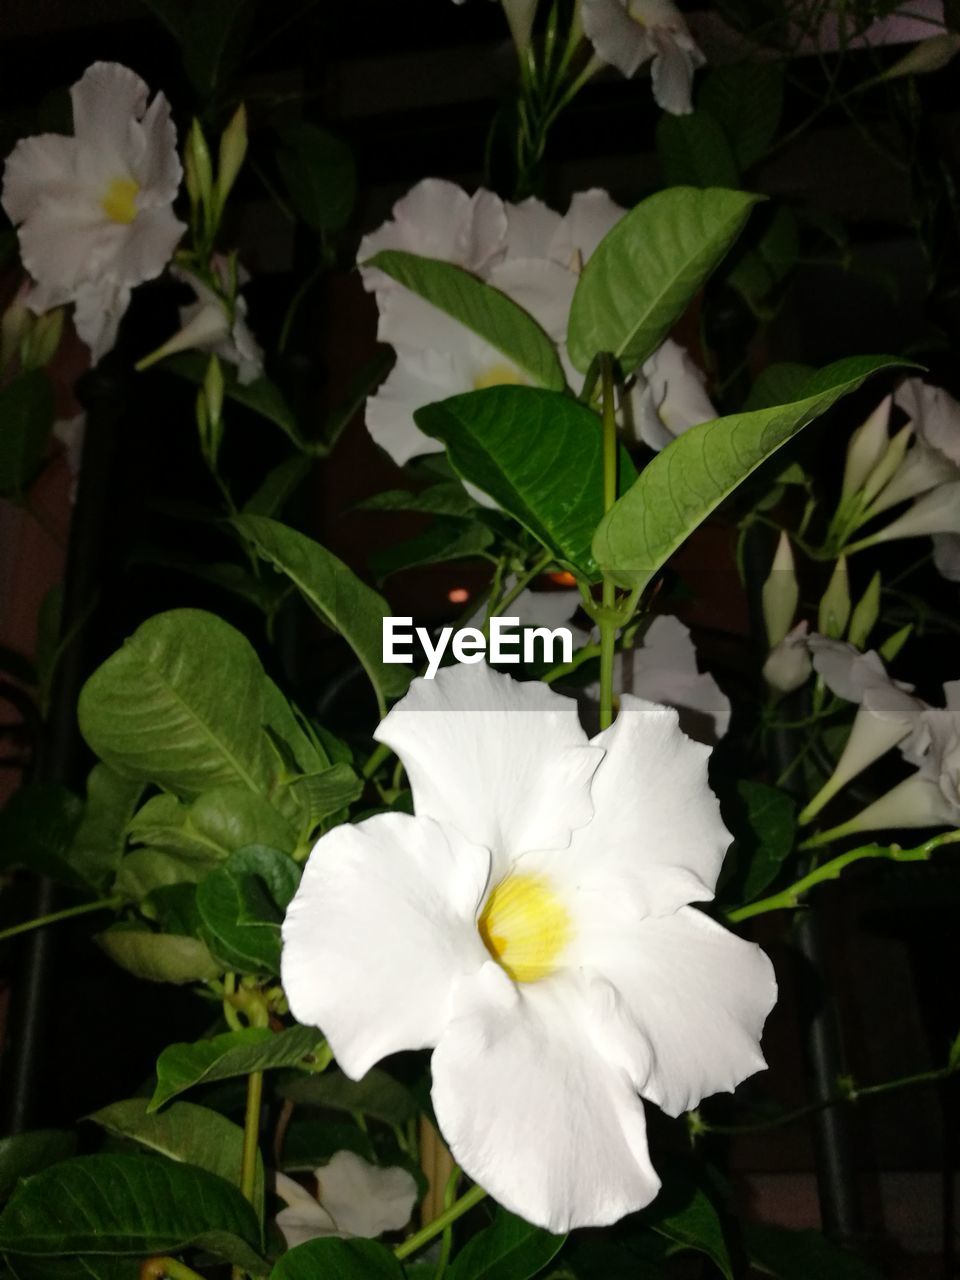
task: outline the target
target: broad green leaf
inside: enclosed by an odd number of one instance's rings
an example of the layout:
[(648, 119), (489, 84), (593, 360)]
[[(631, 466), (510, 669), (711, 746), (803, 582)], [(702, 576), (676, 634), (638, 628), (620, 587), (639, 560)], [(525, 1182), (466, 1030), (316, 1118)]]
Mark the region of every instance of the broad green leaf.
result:
[(260, 846), (252, 846), (231, 856), (227, 863), (205, 877), (197, 887), (196, 900), (204, 941), (225, 969), (246, 973), (262, 973), (278, 976), (280, 965), (280, 928), (284, 911), (299, 884), (300, 869), (287, 854)]
[(81, 820), (67, 854), (71, 866), (87, 883), (102, 890), (107, 888), (116, 874), (126, 844), (126, 829), (143, 791), (143, 781), (124, 777), (105, 764), (97, 764), (88, 776), (86, 802)]
[(754, 313), (761, 319), (769, 319), (774, 315), (782, 292), (781, 287), (797, 263), (799, 252), (799, 241), (796, 215), (788, 206), (782, 205), (773, 211), (766, 227), (756, 242), (743, 253), (726, 274), (726, 280), (741, 296)]
[[(149, 1112), (147, 1099), (139, 1097), (114, 1103), (86, 1117), (115, 1136), (126, 1138), (172, 1159), (196, 1166), (238, 1185), (242, 1162), (243, 1129), (217, 1112), (189, 1102), (174, 1102), (161, 1112)], [(264, 1168), (258, 1153), (255, 1202), (262, 1207), (264, 1192)]]
[(847, 1280), (880, 1280), (881, 1274), (873, 1265), (826, 1239), (821, 1233), (814, 1230), (795, 1231), (764, 1224), (747, 1224), (745, 1228), (747, 1247), (750, 1257), (764, 1272), (781, 1280)]
[(462, 559), (474, 559), (485, 551), (494, 540), (491, 530), (479, 521), (467, 521), (457, 518), (441, 518), (434, 521), (425, 529), (411, 538), (379, 550), (370, 556), (370, 566), (379, 582), (399, 571), (413, 567)]
[(381, 270), (476, 334), (515, 365), (536, 386), (559, 391), (565, 390), (566, 382), (556, 349), (552, 341), (533, 317), (506, 295), (454, 264), (397, 250), (383, 250), (363, 264)]
[(674, 440), (652, 460), (632, 487), (602, 519), (592, 543), (598, 564), (619, 584), (633, 588), (646, 584), (688, 537), (746, 477), (796, 433), (847, 394), (857, 389), (871, 373), (902, 363), (890, 357), (854, 357), (821, 369), (808, 383), (801, 398), (791, 403), (717, 419), (695, 426)]
[(5, 1199), (16, 1185), (19, 1179), (32, 1175), (44, 1168), (73, 1154), (77, 1143), (75, 1131), (45, 1129), (25, 1132), (0, 1139), (0, 1199)]
[(721, 125), (740, 169), (745, 171), (762, 158), (775, 137), (782, 110), (784, 90), (784, 73), (781, 64), (774, 61), (764, 62), (751, 60), (711, 69), (702, 81), (697, 101), (698, 107), (710, 113)]
[(182, 43), (182, 55), (184, 68), (195, 89), (205, 98), (214, 96), (226, 86), (242, 59), (251, 28), (254, 11), (252, 0), (204, 0), (204, 4), (192, 6), (185, 25)]
[(676, 1249), (697, 1251), (709, 1257), (725, 1280), (734, 1280), (734, 1269), (721, 1218), (715, 1206), (705, 1192), (693, 1183), (685, 1171), (676, 1166), (672, 1178), (663, 1173), (664, 1189), (648, 1210), (640, 1216), (653, 1230), (671, 1242)]
[(404, 1271), (390, 1249), (374, 1240), (358, 1239), (341, 1239), (329, 1237), (309, 1241), (282, 1255), (271, 1272), (270, 1280), (321, 1280), (404, 1280)]
[(585, 373), (597, 353), (611, 352), (628, 374), (638, 367), (661, 342), (738, 235), (758, 197), (738, 191), (676, 187), (657, 193), (638, 205), (614, 226), (587, 261), (574, 294), (568, 331), (568, 349), (575, 366)]
[(156, 1066), (157, 1084), (148, 1109), (154, 1111), (172, 1098), (194, 1086), (269, 1069), (298, 1066), (310, 1072), (329, 1057), (325, 1042), (315, 1028), (295, 1026), (276, 1033), (267, 1028), (250, 1028), (229, 1032), (193, 1043), (171, 1044), (161, 1053)]
[(203, 942), (196, 938), (154, 932), (144, 927), (121, 923), (95, 935), (94, 939), (103, 951), (118, 965), (141, 979), (178, 985), (214, 979), (223, 971), (223, 967), (216, 962)]
[(740, 174), (736, 159), (724, 131), (712, 114), (702, 109), (686, 115), (662, 114), (656, 126), (656, 145), (666, 185), (677, 186), (739, 188)]
[(350, 765), (339, 763), (319, 773), (301, 776), (288, 784), (305, 816), (307, 830), (312, 833), (327, 820), (346, 808), (361, 796), (364, 784)]
[(358, 578), (348, 566), (319, 544), (289, 527), (264, 517), (240, 516), (233, 524), (259, 555), (290, 580), (317, 615), (344, 638), (354, 651), (370, 679), (384, 715), (388, 699), (400, 696), (405, 690), (413, 673), (411, 669), (397, 665), (384, 664), (382, 660), (382, 620), (390, 611), (386, 601)]
[(197, 906), (197, 887), (193, 882), (180, 882), (156, 887), (140, 904), (141, 913), (152, 921), (156, 921), (164, 934), (186, 937), (202, 938), (202, 923)]
[(528, 1280), (539, 1273), (559, 1251), (566, 1239), (566, 1235), (553, 1235), (500, 1208), (492, 1225), (473, 1237), (456, 1257), (448, 1272), (449, 1280)]
[(279, 1090), (284, 1097), (300, 1104), (368, 1116), (392, 1125), (402, 1125), (419, 1114), (420, 1109), (413, 1095), (401, 1084), (386, 1072), (374, 1067), (360, 1081), (353, 1081), (338, 1070), (331, 1070), (318, 1075), (284, 1077), (279, 1084)]
[(181, 858), (158, 849), (144, 848), (132, 850), (122, 860), (113, 890), (126, 901), (137, 903), (158, 889), (185, 883), (197, 883), (214, 864), (205, 864)]
[(284, 1136), (280, 1167), (287, 1171), (313, 1171), (319, 1166), (327, 1163), (339, 1150), (352, 1150), (373, 1164), (377, 1162), (371, 1137), (356, 1124), (345, 1121), (332, 1121), (326, 1114), (319, 1118), (302, 1107), (293, 1117)]
[(296, 491), (309, 474), (311, 464), (309, 459), (301, 455), (294, 455), (285, 459), (270, 471), (244, 505), (243, 510), (245, 514), (275, 517), (280, 513), (288, 500)]
[(182, 608), (149, 618), (87, 681), (80, 694), (78, 716), (81, 730), (91, 748), (107, 763), (124, 775), (154, 783), (188, 797), (220, 785), (239, 784), (253, 792), (266, 792), (270, 783), (266, 737), (263, 733), (264, 674), (254, 649), (238, 631), (211, 613)]
[(20, 376), (0, 390), (0, 496), (21, 495), (40, 469), (51, 435), (54, 421), (54, 401), (52, 383), (42, 371), (35, 370)]
[(340, 230), (349, 219), (356, 198), (356, 171), (352, 151), (346, 143), (317, 125), (302, 120), (285, 125), (278, 130), (279, 146), (276, 157), (286, 188), (296, 212), (311, 230), (320, 233)]
[(451, 481), (433, 485), (417, 493), (404, 490), (388, 490), (372, 496), (357, 504), (353, 511), (401, 511), (457, 517), (469, 517), (477, 511), (477, 505), (461, 484), (455, 481)]
[(804, 388), (816, 371), (814, 367), (806, 364), (790, 362), (779, 362), (767, 366), (758, 376), (751, 388), (744, 405), (744, 411), (751, 411), (788, 403), (801, 398)]
[(747, 869), (743, 889), (743, 902), (749, 902), (758, 896), (776, 877), (784, 861), (792, 851), (796, 832), (795, 803), (789, 795), (775, 787), (746, 779), (739, 782), (738, 790), (746, 810), (747, 831), (736, 830), (737, 846), (747, 859)]
[(69, 851), (82, 815), (82, 802), (67, 787), (54, 783), (28, 783), (18, 789), (0, 812), (0, 868), (23, 867), (41, 875), (47, 875), (78, 888), (87, 888), (84, 878), (69, 864)]
[[(603, 511), (602, 432), (598, 415), (578, 401), (555, 392), (504, 385), (459, 396), (416, 410), (417, 425), (428, 435), (444, 442), (456, 472), (482, 489), (566, 564), (586, 576), (595, 576), (596, 568), (590, 549), (591, 538)], [(636, 474), (626, 454), (621, 452), (621, 473), (626, 484)]]
[(22, 1183), (0, 1216), (0, 1252), (38, 1256), (91, 1253), (144, 1255), (168, 1253), (191, 1245), (203, 1248), (260, 1276), (269, 1270), (259, 1256), (260, 1232), (255, 1212), (238, 1190), (223, 1179), (198, 1168), (151, 1156), (97, 1154), (71, 1159), (49, 1167)]

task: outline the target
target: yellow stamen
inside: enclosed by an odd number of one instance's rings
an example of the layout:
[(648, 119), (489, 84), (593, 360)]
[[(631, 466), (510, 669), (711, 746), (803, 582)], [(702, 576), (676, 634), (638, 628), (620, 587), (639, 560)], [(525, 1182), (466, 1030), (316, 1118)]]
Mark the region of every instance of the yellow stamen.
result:
[(572, 924), (569, 914), (543, 876), (514, 873), (492, 889), (478, 921), (479, 931), (487, 950), (516, 982), (535, 982), (554, 973), (559, 956), (572, 937)]
[(120, 176), (111, 181), (100, 203), (102, 208), (108, 217), (115, 222), (122, 224), (132, 223), (137, 215), (136, 198), (141, 187), (135, 180)]
[(474, 389), (480, 390), (502, 385), (528, 385), (527, 380), (516, 368), (506, 364), (496, 364), (491, 366), (484, 372), (476, 376), (473, 381)]

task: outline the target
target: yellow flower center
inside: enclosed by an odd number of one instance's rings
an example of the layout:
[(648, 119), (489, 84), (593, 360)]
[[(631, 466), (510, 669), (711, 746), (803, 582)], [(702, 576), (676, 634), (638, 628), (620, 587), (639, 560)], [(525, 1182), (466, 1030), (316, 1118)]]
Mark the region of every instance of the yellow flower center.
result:
[(476, 390), (485, 389), (501, 385), (528, 385), (527, 380), (516, 368), (505, 363), (492, 365), (485, 371), (474, 378), (473, 385)]
[(535, 982), (554, 973), (559, 956), (572, 937), (572, 924), (569, 914), (544, 877), (519, 873), (509, 876), (494, 888), (488, 898), (478, 921), (479, 932), (489, 952), (516, 982)]
[(134, 180), (126, 177), (118, 177), (111, 181), (100, 203), (103, 210), (112, 221), (122, 224), (131, 224), (137, 216), (136, 198), (141, 186)]

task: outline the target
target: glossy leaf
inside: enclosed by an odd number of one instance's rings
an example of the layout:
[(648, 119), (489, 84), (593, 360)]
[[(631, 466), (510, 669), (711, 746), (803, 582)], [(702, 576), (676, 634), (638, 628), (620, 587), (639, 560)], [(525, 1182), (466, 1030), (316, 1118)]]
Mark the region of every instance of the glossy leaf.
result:
[(353, 154), (347, 144), (319, 126), (305, 121), (295, 121), (279, 129), (279, 148), (276, 153), (277, 162), (291, 201), (297, 213), (310, 229), (320, 233), (340, 230), (348, 220), (356, 197), (356, 172)]
[(477, 505), (461, 484), (454, 480), (433, 485), (416, 493), (405, 490), (388, 490), (374, 495), (357, 504), (352, 510), (359, 511), (404, 511), (445, 516), (468, 517), (477, 511)]
[(155, 1157), (99, 1154), (68, 1160), (52, 1166), (23, 1182), (0, 1216), (0, 1251), (34, 1256), (93, 1253), (144, 1255), (167, 1253), (193, 1244), (261, 1276), (268, 1270), (259, 1255), (260, 1233), (255, 1213), (237, 1189), (223, 1179), (198, 1168)]
[(560, 1250), (566, 1239), (566, 1235), (554, 1235), (500, 1208), (492, 1225), (473, 1237), (456, 1257), (448, 1272), (449, 1280), (528, 1280), (539, 1273)]
[(348, 566), (319, 544), (289, 527), (264, 517), (242, 516), (234, 520), (235, 527), (259, 555), (292, 581), (311, 608), (351, 646), (368, 675), (384, 714), (388, 700), (399, 696), (405, 691), (413, 672), (404, 666), (384, 664), (382, 660), (382, 620), (390, 611), (386, 601), (358, 578)]
[(413, 1095), (399, 1082), (383, 1070), (374, 1067), (360, 1081), (353, 1081), (338, 1070), (329, 1070), (320, 1075), (286, 1077), (280, 1081), (279, 1090), (284, 1097), (301, 1104), (368, 1116), (392, 1125), (402, 1125), (418, 1115), (420, 1109)]
[(686, 115), (662, 114), (656, 126), (656, 145), (666, 185), (672, 187), (686, 185), (703, 188), (712, 187), (736, 188), (740, 186), (740, 173), (732, 148), (719, 122), (708, 111), (698, 110)]
[(196, 889), (196, 901), (204, 939), (211, 952), (221, 963), (224, 969), (247, 973), (262, 973), (278, 976), (280, 961), (280, 927), (284, 911), (299, 884), (300, 869), (287, 854), (260, 846), (252, 846), (231, 856), (227, 863), (205, 877)]
[(801, 398), (805, 387), (816, 372), (814, 366), (793, 362), (776, 362), (763, 369), (753, 384), (747, 396), (744, 406), (745, 412), (788, 403)]
[(741, 170), (746, 170), (761, 159), (775, 138), (782, 110), (784, 91), (784, 74), (782, 65), (775, 61), (748, 60), (711, 69), (702, 81), (697, 102), (698, 107), (710, 113), (720, 124)]
[(71, 1155), (76, 1147), (76, 1134), (69, 1130), (43, 1129), (24, 1132), (0, 1139), (0, 1199), (6, 1198), (21, 1178), (29, 1176)]
[(601, 242), (584, 267), (573, 300), (568, 331), (568, 349), (575, 366), (585, 373), (597, 353), (611, 352), (628, 374), (638, 367), (658, 346), (737, 237), (758, 197), (741, 192), (712, 188), (673, 187), (649, 197), (621, 219)]
[(295, 846), (295, 835), (288, 821), (263, 798), (240, 786), (225, 786), (210, 789), (186, 804), (169, 794), (152, 797), (135, 815), (126, 828), (131, 841), (175, 854), (204, 868), (226, 860), (232, 852), (249, 845), (265, 845), (291, 852)]
[(476, 334), (520, 369), (535, 386), (562, 392), (567, 386), (554, 343), (531, 315), (505, 294), (454, 264), (397, 250), (382, 250), (364, 265), (378, 268)]
[(294, 455), (285, 459), (270, 471), (244, 505), (243, 510), (246, 514), (276, 517), (309, 474), (311, 464), (309, 459), (301, 455)]
[(14, 1280), (140, 1280), (140, 1260), (132, 1257), (113, 1257), (101, 1254), (76, 1255), (59, 1257), (18, 1255), (7, 1255), (4, 1260)]
[(664, 1189), (648, 1210), (644, 1211), (642, 1218), (653, 1230), (670, 1241), (678, 1249), (696, 1251), (709, 1257), (725, 1280), (734, 1280), (734, 1269), (722, 1221), (717, 1209), (703, 1190), (691, 1182), (689, 1176), (678, 1166), (662, 1170)]
[(187, 797), (217, 786), (238, 783), (252, 792), (265, 792), (270, 785), (268, 745), (261, 730), (264, 698), (264, 676), (258, 657), (247, 639), (215, 615), (194, 609), (179, 609), (151, 617), (88, 679), (80, 694), (78, 713), (80, 728), (89, 745), (105, 761), (125, 776), (151, 781)]
[(738, 790), (746, 810), (747, 833), (737, 832), (737, 843), (747, 853), (748, 861), (742, 896), (744, 902), (751, 902), (775, 879), (784, 861), (792, 852), (796, 831), (796, 805), (789, 795), (775, 787), (747, 779), (738, 783)]
[(404, 1280), (404, 1271), (390, 1249), (374, 1240), (358, 1239), (341, 1239), (329, 1237), (309, 1241), (282, 1255), (271, 1272), (270, 1280), (348, 1280)]
[(0, 390), (0, 496), (21, 495), (36, 476), (45, 455), (54, 424), (54, 396), (51, 382), (41, 370), (34, 370), (18, 377)]
[[(565, 563), (587, 576), (595, 576), (596, 570), (589, 544), (602, 512), (602, 430), (596, 413), (566, 395), (524, 387), (504, 386), (458, 396), (419, 409), (414, 416), (421, 430), (446, 444), (451, 463), (462, 477), (477, 485)], [(625, 454), (621, 455), (621, 473), (627, 484), (636, 473)]]
[(299, 777), (289, 784), (304, 814), (307, 830), (312, 833), (327, 820), (346, 808), (361, 796), (364, 784), (351, 766), (341, 762), (319, 773)]
[(383, 548), (370, 556), (370, 566), (379, 582), (396, 572), (413, 567), (462, 559), (474, 559), (483, 553), (494, 540), (491, 530), (478, 521), (467, 521), (455, 518), (447, 519), (442, 518), (432, 522), (427, 528), (410, 538)]
[(88, 776), (86, 801), (81, 821), (72, 841), (67, 855), (72, 868), (90, 885), (101, 890), (108, 888), (116, 873), (126, 844), (126, 829), (143, 791), (143, 781), (124, 777), (105, 764), (97, 764)]
[(157, 1084), (148, 1109), (154, 1111), (172, 1098), (194, 1086), (270, 1069), (301, 1066), (312, 1071), (318, 1062), (328, 1058), (325, 1041), (315, 1028), (295, 1026), (276, 1033), (267, 1028), (250, 1028), (226, 1033), (192, 1043), (173, 1044), (164, 1049), (156, 1063)]
[(223, 966), (216, 962), (203, 942), (198, 938), (153, 932), (145, 927), (121, 923), (95, 935), (96, 944), (120, 967), (144, 980), (179, 985), (216, 978), (223, 970)]
[(899, 363), (890, 357), (855, 357), (827, 367), (809, 381), (801, 398), (791, 403), (721, 418), (696, 426), (675, 439), (652, 460), (635, 483), (602, 520), (593, 539), (593, 551), (599, 565), (620, 585), (632, 587), (645, 585), (689, 536), (740, 483), (789, 439), (845, 395), (857, 389), (870, 374)]

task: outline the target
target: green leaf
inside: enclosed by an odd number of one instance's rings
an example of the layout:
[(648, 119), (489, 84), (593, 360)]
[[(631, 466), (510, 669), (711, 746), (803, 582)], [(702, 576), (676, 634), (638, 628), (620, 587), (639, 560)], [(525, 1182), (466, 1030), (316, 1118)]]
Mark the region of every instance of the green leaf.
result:
[(686, 539), (738, 485), (783, 444), (842, 397), (858, 388), (871, 373), (902, 363), (890, 357), (855, 357), (826, 367), (809, 381), (802, 397), (792, 403), (718, 419), (695, 426), (674, 440), (652, 460), (632, 487), (602, 519), (592, 543), (597, 563), (619, 584), (633, 588), (647, 584)]
[[(234, 1184), (238, 1184), (242, 1165), (243, 1129), (214, 1110), (186, 1102), (175, 1102), (160, 1112), (149, 1112), (147, 1099), (138, 1097), (111, 1104), (86, 1117), (115, 1136), (126, 1138), (172, 1159), (195, 1166), (217, 1175)], [(264, 1171), (262, 1161), (258, 1153), (255, 1203), (262, 1207), (264, 1192)]]
[(734, 1280), (734, 1270), (720, 1215), (707, 1194), (676, 1166), (674, 1177), (664, 1177), (664, 1189), (650, 1208), (641, 1215), (641, 1219), (680, 1250), (693, 1250), (708, 1256), (726, 1280)]
[(372, 496), (354, 506), (353, 511), (403, 511), (457, 517), (469, 517), (477, 511), (477, 505), (460, 483), (451, 481), (431, 486), (417, 493), (404, 490), (388, 490)]
[(192, 6), (183, 34), (182, 53), (184, 68), (194, 87), (204, 97), (210, 97), (226, 86), (241, 61), (251, 29), (254, 11), (252, 0), (204, 0), (204, 4)]
[(23, 1182), (0, 1216), (0, 1251), (38, 1256), (92, 1253), (145, 1255), (166, 1253), (193, 1245), (204, 1249), (260, 1276), (268, 1270), (259, 1255), (260, 1231), (255, 1212), (238, 1190), (223, 1179), (198, 1168), (154, 1157), (100, 1154), (77, 1158), (54, 1165)]
[(300, 121), (283, 126), (278, 132), (280, 145), (276, 157), (290, 200), (299, 216), (311, 230), (320, 233), (340, 230), (349, 219), (356, 197), (356, 169), (352, 152), (347, 144), (324, 129), (312, 123)]
[(15, 1187), (19, 1179), (32, 1175), (44, 1168), (73, 1154), (78, 1140), (74, 1131), (45, 1129), (26, 1132), (0, 1139), (0, 1199), (5, 1199)]
[(391, 612), (387, 603), (380, 595), (361, 581), (348, 566), (319, 544), (289, 527), (264, 517), (242, 516), (234, 520), (233, 524), (258, 554), (291, 580), (313, 611), (344, 638), (354, 651), (368, 675), (376, 693), (382, 714), (386, 713), (387, 700), (402, 695), (413, 673), (410, 668), (382, 663), (382, 619)]
[(327, 1115), (318, 1118), (302, 1107), (294, 1116), (284, 1135), (280, 1166), (285, 1171), (313, 1171), (319, 1166), (327, 1163), (339, 1150), (352, 1150), (372, 1163), (378, 1162), (370, 1136), (354, 1123), (331, 1121)]
[(271, 1271), (270, 1280), (341, 1280), (404, 1280), (403, 1269), (390, 1250), (376, 1241), (363, 1239), (341, 1239), (329, 1237), (309, 1241), (285, 1253)]
[(94, 752), (120, 773), (154, 783), (188, 797), (219, 785), (240, 784), (252, 792), (267, 792), (270, 783), (268, 743), (261, 730), (264, 699), (264, 675), (256, 652), (242, 635), (214, 614), (183, 608), (149, 618), (87, 681), (80, 694), (78, 715), (81, 731)]
[(748, 860), (742, 896), (744, 902), (751, 902), (775, 879), (784, 861), (792, 851), (796, 832), (796, 805), (789, 795), (775, 787), (751, 780), (741, 780), (738, 784), (738, 791), (746, 809), (747, 832), (736, 831), (738, 849)]
[[(478, 486), (564, 562), (585, 576), (594, 577), (597, 570), (590, 550), (591, 538), (603, 511), (602, 432), (598, 415), (575, 399), (553, 392), (514, 386), (503, 386), (457, 396), (415, 411), (416, 423), (426, 434), (443, 442), (457, 473)], [(621, 452), (621, 473), (626, 484), (636, 474), (626, 454)]]
[(746, 1224), (745, 1229), (748, 1252), (752, 1261), (760, 1266), (764, 1272), (783, 1280), (809, 1280), (812, 1276), (819, 1280), (880, 1280), (881, 1273), (869, 1263), (826, 1239), (822, 1234), (814, 1230), (794, 1231), (764, 1224)]
[(7, 1255), (4, 1260), (15, 1280), (138, 1280), (140, 1269), (140, 1260), (128, 1257), (112, 1257), (104, 1255), (78, 1255), (63, 1257), (30, 1257), (26, 1255)]
[(732, 266), (725, 276), (758, 318), (769, 319), (775, 312), (780, 288), (796, 264), (799, 253), (797, 219), (792, 209), (784, 204), (774, 210), (764, 231), (754, 246), (747, 249)]
[(143, 781), (124, 777), (105, 764), (97, 764), (87, 778), (87, 796), (82, 818), (67, 855), (71, 867), (90, 885), (104, 891), (116, 875), (126, 843), (126, 829), (143, 791)]
[(280, 967), (280, 928), (284, 911), (295, 892), (300, 879), (300, 869), (287, 854), (260, 846), (253, 846), (234, 853), (225, 865), (205, 877), (196, 889), (196, 903), (202, 925), (202, 935), (212, 954), (221, 962), (224, 969), (247, 973), (264, 973), (278, 976)]
[(455, 518), (442, 518), (432, 522), (426, 529), (412, 537), (371, 554), (369, 564), (379, 582), (394, 573), (413, 567), (462, 559), (473, 559), (480, 555), (494, 540), (491, 530), (479, 521), (466, 521)]
[(341, 762), (323, 771), (294, 779), (289, 785), (305, 815), (308, 831), (313, 832), (326, 821), (346, 808), (361, 796), (364, 784), (350, 765)]
[(243, 510), (245, 514), (267, 516), (273, 517), (279, 514), (288, 500), (293, 495), (310, 472), (311, 463), (309, 458), (301, 455), (291, 455), (272, 469), (244, 505)]
[(404, 1125), (419, 1114), (420, 1109), (414, 1097), (407, 1088), (384, 1071), (373, 1067), (360, 1081), (353, 1081), (338, 1070), (331, 1070), (319, 1075), (283, 1077), (278, 1087), (283, 1097), (300, 1104), (368, 1116), (391, 1125)]
[(87, 887), (83, 878), (69, 863), (69, 851), (82, 815), (82, 802), (67, 787), (54, 783), (29, 783), (19, 788), (0, 812), (0, 868), (23, 867), (41, 875), (47, 875), (78, 888)]
[(613, 353), (626, 373), (632, 372), (655, 350), (736, 238), (759, 197), (736, 191), (674, 187), (651, 196), (626, 215), (609, 232), (587, 262), (574, 295), (568, 330), (568, 350), (575, 366), (585, 373), (597, 353)]
[(0, 390), (0, 496), (19, 496), (25, 491), (39, 470), (51, 436), (55, 414), (52, 384), (43, 371), (35, 370), (20, 376)]
[(98, 946), (118, 965), (141, 979), (178, 985), (214, 979), (222, 972), (222, 966), (218, 965), (203, 942), (193, 937), (157, 933), (140, 926), (120, 923), (96, 935), (94, 939)]
[(566, 1236), (549, 1233), (500, 1208), (492, 1225), (473, 1237), (456, 1257), (448, 1272), (449, 1280), (529, 1280), (550, 1262), (564, 1244)]
[(790, 362), (779, 362), (767, 366), (758, 376), (751, 388), (744, 405), (744, 411), (751, 411), (787, 403), (801, 398), (805, 387), (816, 371), (814, 367), (806, 364)]
[(172, 1098), (194, 1086), (270, 1069), (299, 1066), (308, 1071), (328, 1057), (325, 1041), (315, 1028), (295, 1026), (276, 1033), (267, 1028), (250, 1028), (226, 1033), (192, 1043), (172, 1044), (162, 1051), (156, 1065), (157, 1084), (148, 1109), (154, 1111)]
[(152, 921), (157, 921), (163, 933), (183, 937), (202, 938), (202, 923), (197, 906), (197, 892), (195, 884), (186, 881), (156, 887), (140, 904), (141, 913)]
[(509, 360), (538, 387), (561, 391), (566, 388), (566, 382), (556, 349), (552, 341), (532, 316), (503, 293), (454, 264), (397, 250), (383, 250), (363, 264), (381, 270), (479, 336)]
[(736, 159), (724, 131), (712, 114), (702, 109), (686, 115), (662, 114), (656, 126), (656, 145), (666, 185), (678, 186), (739, 188), (740, 174)]
[(776, 135), (782, 111), (784, 91), (784, 74), (782, 66), (776, 62), (746, 61), (712, 69), (702, 80), (697, 102), (698, 107), (710, 113), (721, 125), (741, 171), (746, 170), (763, 157)]

